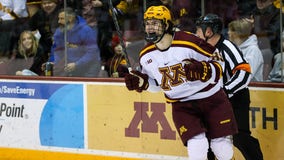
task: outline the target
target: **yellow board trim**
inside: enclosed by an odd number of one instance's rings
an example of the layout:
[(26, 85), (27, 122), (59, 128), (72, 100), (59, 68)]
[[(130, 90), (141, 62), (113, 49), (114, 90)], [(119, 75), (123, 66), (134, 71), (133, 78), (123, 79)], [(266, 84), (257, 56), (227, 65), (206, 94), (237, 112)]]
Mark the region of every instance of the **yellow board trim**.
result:
[(7, 148), (0, 148), (0, 154), (1, 160), (142, 160), (140, 159), (131, 158), (121, 157), (106, 156), (98, 155), (94, 155), (88, 154), (90, 155), (85, 154), (57, 152), (51, 151), (28, 150), (23, 149)]

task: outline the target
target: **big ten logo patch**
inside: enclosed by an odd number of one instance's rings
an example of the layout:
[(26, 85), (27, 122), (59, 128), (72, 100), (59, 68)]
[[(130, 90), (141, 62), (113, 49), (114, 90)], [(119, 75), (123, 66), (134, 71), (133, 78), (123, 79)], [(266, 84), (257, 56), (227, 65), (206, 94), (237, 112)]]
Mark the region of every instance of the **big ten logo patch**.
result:
[[(150, 107), (148, 102), (134, 102), (134, 108), (135, 112), (134, 116), (129, 125), (125, 130), (125, 136), (128, 137), (140, 137), (140, 128), (142, 133), (143, 132), (154, 133), (159, 133), (160, 131), (160, 138), (163, 139), (176, 140), (176, 133), (171, 127), (165, 115), (166, 110), (166, 106), (165, 103), (150, 103)], [(159, 128), (158, 124), (159, 124), (161, 129), (159, 132)], [(149, 108), (151, 113), (150, 114), (146, 113), (149, 112)], [(141, 126), (139, 126), (139, 125), (141, 121)]]

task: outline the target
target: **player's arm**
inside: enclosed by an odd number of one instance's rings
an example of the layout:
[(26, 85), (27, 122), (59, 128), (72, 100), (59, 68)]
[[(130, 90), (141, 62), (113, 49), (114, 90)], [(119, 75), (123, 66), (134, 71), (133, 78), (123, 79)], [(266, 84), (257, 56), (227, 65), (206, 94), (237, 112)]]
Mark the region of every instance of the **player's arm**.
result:
[(125, 77), (125, 82), (126, 86), (130, 91), (132, 90), (136, 90), (138, 92), (142, 92), (143, 90), (147, 90), (149, 86), (148, 78), (149, 80), (149, 78), (147, 74), (144, 74), (139, 71), (135, 70), (132, 70), (131, 72), (130, 70), (130, 74), (126, 74)]
[(136, 90), (138, 92), (142, 92), (143, 90), (147, 90), (153, 92), (161, 91), (160, 90), (161, 88), (159, 86), (156, 81), (148, 76), (148, 75), (136, 70), (132, 70), (131, 72), (130, 70), (130, 74), (126, 74), (125, 77), (125, 82), (126, 86), (130, 91), (132, 90)]
[(199, 81), (206, 82), (214, 83), (217, 82), (222, 76), (222, 68), (220, 64), (220, 63), (217, 62), (212, 60), (210, 61), (198, 61), (192, 58), (191, 59), (187, 59), (183, 60), (184, 64), (184, 69), (186, 76), (187, 80), (192, 81), (201, 80)]
[(247, 63), (243, 57), (243, 55), (236, 49), (232, 48), (232, 45), (230, 49), (231, 50), (226, 50), (225, 54), (225, 58), (228, 63), (227, 67), (230, 67), (230, 69), (233, 75), (226, 81), (223, 88), (229, 96), (230, 97), (240, 90), (241, 90), (248, 87), (248, 85), (251, 79), (251, 68), (249, 64), (250, 63)]
[(244, 63), (237, 65), (233, 70), (233, 75), (224, 85), (224, 89), (229, 96), (230, 97), (238, 91), (242, 89), (247, 87), (252, 77), (250, 66), (248, 63)]

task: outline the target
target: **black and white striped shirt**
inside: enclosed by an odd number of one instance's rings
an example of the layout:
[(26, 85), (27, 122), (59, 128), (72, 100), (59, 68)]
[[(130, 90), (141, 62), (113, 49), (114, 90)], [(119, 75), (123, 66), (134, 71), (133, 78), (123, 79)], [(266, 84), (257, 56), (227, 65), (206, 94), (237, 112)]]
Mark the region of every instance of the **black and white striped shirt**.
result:
[(222, 34), (221, 37), (215, 46), (217, 48), (218, 48), (224, 59), (225, 63), (225, 65), (223, 69), (223, 81), (225, 90), (226, 90), (230, 97), (235, 93), (238, 91), (248, 87), (248, 85), (251, 79), (251, 72), (250, 65), (246, 61), (244, 58), (242, 53), (237, 46), (227, 39), (226, 40)]

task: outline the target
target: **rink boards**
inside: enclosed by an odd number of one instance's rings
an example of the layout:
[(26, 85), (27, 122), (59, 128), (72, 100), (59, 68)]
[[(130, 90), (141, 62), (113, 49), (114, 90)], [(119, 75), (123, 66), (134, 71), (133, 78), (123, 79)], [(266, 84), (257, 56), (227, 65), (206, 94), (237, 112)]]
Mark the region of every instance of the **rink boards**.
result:
[[(175, 130), (171, 115), (171, 106), (164, 101), (164, 97), (162, 93), (152, 93), (146, 92), (141, 94), (134, 92), (129, 92), (122, 82), (80, 82), (58, 81), (8, 80), (2, 80), (0, 87), (0, 150), (1, 160), (52, 160), (56, 159), (65, 160), (75, 160), (102, 159), (119, 160), (146, 159), (185, 160), (187, 156), (186, 148), (182, 145), (178, 135)], [(284, 155), (281, 155), (280, 146), (284, 143), (283, 134), (283, 96), (284, 90), (279, 88), (267, 88), (251, 87), (251, 124), (253, 135), (259, 138), (265, 159), (284, 159)], [(236, 151), (235, 159), (242, 159)]]

